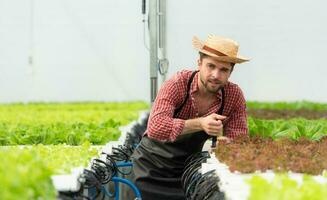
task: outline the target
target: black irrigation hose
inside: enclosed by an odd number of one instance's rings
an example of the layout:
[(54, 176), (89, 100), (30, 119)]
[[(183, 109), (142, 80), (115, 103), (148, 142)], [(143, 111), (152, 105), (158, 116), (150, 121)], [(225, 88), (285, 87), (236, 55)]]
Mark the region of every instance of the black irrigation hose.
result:
[(110, 169), (112, 173), (112, 176), (115, 176), (116, 175), (118, 171), (118, 167), (117, 167), (115, 159), (110, 155), (106, 153), (102, 152), (101, 154), (107, 155), (106, 156), (106, 162), (107, 166), (110, 166)]
[(201, 170), (201, 164), (199, 165), (194, 165), (190, 168), (189, 169), (186, 174), (187, 175), (182, 178), (184, 178), (182, 183), (183, 185), (184, 192), (187, 193), (189, 190), (190, 192), (189, 187), (193, 185), (192, 182), (195, 182), (192, 180), (196, 179), (194, 180), (198, 179), (198, 174), (201, 174), (197, 171), (199, 171), (200, 168)]
[[(120, 171), (116, 163), (118, 161), (126, 162), (130, 161), (130, 157), (134, 151), (136, 146), (140, 141), (144, 132), (145, 132), (149, 115), (149, 113), (146, 118), (141, 123), (138, 123), (133, 127), (131, 132), (128, 132), (124, 145), (120, 145), (112, 148), (112, 154), (102, 153), (106, 155), (106, 160), (94, 159), (91, 164), (90, 170), (84, 169), (82, 176), (83, 181), (80, 181), (82, 185), (81, 189), (77, 192), (60, 192), (58, 196), (60, 200), (82, 200), (105, 199), (105, 194), (102, 190), (102, 185), (109, 183), (116, 174), (119, 173), (123, 175), (129, 175), (132, 170), (128, 173)], [(83, 191), (85, 189), (90, 189), (95, 188), (95, 193), (92, 197), (88, 196), (84, 196)], [(100, 193), (102, 195), (100, 198)]]
[(209, 153), (207, 152), (199, 152), (187, 158), (186, 163), (187, 163), (184, 169), (184, 173), (182, 175), (182, 179), (181, 177), (182, 182), (182, 186), (185, 192), (186, 192), (188, 186), (186, 185), (190, 183), (193, 176), (197, 173), (200, 168), (202, 163), (207, 161), (205, 160), (210, 157)]
[(212, 200), (216, 199), (223, 200), (224, 198), (224, 193), (221, 193), (218, 186), (219, 178), (214, 174), (215, 170), (212, 170), (202, 175), (200, 172), (202, 165), (210, 156), (208, 152), (199, 152), (189, 157), (186, 161), (186, 165), (181, 180), (186, 199), (191, 200)]
[(188, 159), (184, 162), (187, 163), (185, 167), (184, 166), (184, 171), (196, 163), (201, 163), (205, 162), (207, 158), (210, 158), (210, 156), (208, 152), (206, 151), (202, 152), (200, 152), (193, 155), (188, 158), (186, 158)]
[(218, 186), (219, 178), (215, 175), (214, 170), (212, 171), (210, 171), (205, 175), (203, 177), (198, 183), (196, 187), (198, 190), (193, 193), (196, 194), (197, 194), (197, 198), (193, 198), (195, 199), (204, 200), (214, 200), (212, 199), (219, 200), (224, 200), (225, 198), (224, 193), (221, 192)]
[[(103, 196), (99, 199), (104, 199), (105, 195), (102, 191), (102, 190), (101, 186), (108, 183), (112, 180), (112, 177), (116, 175), (118, 171), (118, 169), (115, 161), (110, 155), (106, 154), (106, 161), (105, 161), (98, 159), (94, 159), (91, 164), (91, 170), (89, 170), (85, 169), (83, 174), (85, 179), (84, 188), (86, 189), (95, 188), (95, 195), (90, 199), (98, 199), (100, 194)], [(104, 154), (106, 153), (101, 153)]]
[(115, 170), (114, 166), (110, 165), (110, 163), (107, 163), (99, 159), (94, 159), (92, 162), (91, 168), (100, 178), (100, 182), (103, 184), (105, 184), (109, 182), (115, 174), (116, 171)]
[(189, 199), (190, 199), (190, 198), (193, 193), (195, 189), (195, 187), (200, 177), (201, 179), (201, 175), (202, 174), (198, 173), (197, 174), (193, 176), (193, 180), (191, 181), (190, 182), (187, 187), (186, 190), (184, 188), (186, 198)]
[(111, 157), (116, 161), (121, 161), (128, 162), (130, 160), (130, 156), (131, 156), (135, 148), (134, 149), (133, 145), (119, 145), (117, 149), (117, 147), (113, 147), (112, 150), (113, 151)]
[(198, 152), (188, 157), (185, 162), (188, 163), (189, 163), (193, 160), (197, 160), (196, 159), (205, 157), (206, 158), (210, 158), (210, 153), (209, 155), (208, 151), (201, 151), (203, 152)]
[(207, 158), (205, 157), (202, 157), (200, 158), (195, 159), (190, 161), (192, 162), (190, 162), (185, 166), (184, 171), (187, 175), (187, 171), (188, 171), (192, 170), (195, 166), (198, 166), (205, 162), (206, 162)]
[(100, 199), (104, 199), (105, 195), (102, 191), (101, 188), (102, 185), (106, 184), (111, 181), (112, 177), (117, 173), (117, 167), (115, 161), (110, 158), (107, 155), (106, 162), (99, 159), (94, 159), (92, 162), (91, 166), (91, 170), (85, 170), (84, 175), (85, 173), (85, 178), (86, 182), (85, 183), (85, 187), (86, 189), (91, 188), (95, 188), (96, 192), (96, 194), (91, 199), (99, 198), (99, 194), (102, 194), (102, 198)]
[(121, 161), (126, 162), (130, 161), (130, 157), (132, 154), (134, 150), (134, 147), (130, 145), (126, 146), (127, 145), (121, 146), (123, 145), (119, 145), (117, 149), (117, 147), (114, 147), (112, 148), (113, 152), (112, 154), (109, 154), (102, 152), (102, 154), (105, 154), (107, 159), (107, 162), (111, 163), (111, 165), (115, 172), (118, 172), (123, 175), (127, 175), (131, 174), (132, 170), (132, 169), (128, 172), (124, 172), (120, 170), (119, 169), (116, 164), (117, 161)]
[(92, 170), (84, 169), (84, 173), (83, 174), (85, 179), (84, 188), (86, 189), (95, 188), (96, 192), (94, 196), (92, 197), (89, 198), (92, 199), (98, 198), (101, 193), (101, 185), (102, 185), (100, 181), (100, 177)]
[(191, 199), (196, 200), (203, 200), (211, 196), (218, 189), (218, 179), (214, 174), (215, 170), (211, 170), (203, 174), (198, 180), (195, 186), (195, 189), (192, 195)]

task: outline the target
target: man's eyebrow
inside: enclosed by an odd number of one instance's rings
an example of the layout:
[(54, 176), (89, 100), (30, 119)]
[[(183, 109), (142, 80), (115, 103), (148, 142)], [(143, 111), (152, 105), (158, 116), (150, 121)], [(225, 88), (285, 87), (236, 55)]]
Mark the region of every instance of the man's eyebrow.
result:
[(229, 70), (231, 68), (225, 67), (220, 68), (223, 70)]
[(217, 66), (213, 63), (209, 62), (206, 64), (211, 65)]
[[(230, 70), (231, 68), (224, 66), (219, 69), (221, 70)], [(217, 65), (211, 62), (208, 62), (207, 65), (212, 65), (216, 67), (217, 67)]]

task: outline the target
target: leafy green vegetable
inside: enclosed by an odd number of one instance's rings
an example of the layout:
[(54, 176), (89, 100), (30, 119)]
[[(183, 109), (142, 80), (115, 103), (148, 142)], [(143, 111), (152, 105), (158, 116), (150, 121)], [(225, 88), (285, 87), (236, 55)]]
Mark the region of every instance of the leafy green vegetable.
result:
[[(141, 102), (127, 102), (125, 103), (93, 103), (47, 104), (42, 103), (30, 104), (14, 104), (0, 105), (0, 156), (2, 160), (0, 167), (0, 199), (7, 199), (11, 200), (16, 199), (56, 199), (56, 193), (52, 185), (50, 176), (56, 174), (68, 173), (73, 167), (86, 166), (92, 157), (97, 155), (97, 150), (90, 144), (104, 144), (112, 140), (117, 140), (120, 134), (118, 126), (125, 125), (138, 118), (140, 110), (144, 110), (148, 109), (148, 105)], [(20, 145), (37, 144), (40, 145), (22, 146), (2, 146), (5, 145)], [(82, 146), (68, 146), (63, 144), (80, 145)]]
[(76, 104), (6, 104), (0, 105), (0, 122), (10, 123), (13, 124), (17, 123), (24, 124), (29, 124), (34, 123), (43, 124), (64, 123), (68, 121), (72, 123), (76, 122), (89, 123), (100, 123), (109, 119), (113, 119), (123, 125), (128, 124), (131, 120), (135, 120), (139, 115), (138, 111), (150, 109), (147, 104), (140, 102), (130, 102), (128, 103), (98, 103), (84, 104), (80, 103)]
[(327, 184), (321, 184), (315, 181), (310, 175), (304, 175), (302, 184), (300, 185), (294, 180), (288, 177), (287, 175), (279, 174), (274, 177), (273, 181), (269, 182), (269, 181), (259, 176), (254, 176), (247, 181), (250, 185), (250, 195), (248, 200), (309, 200), (307, 199), (314, 200), (322, 200), (326, 199), (327, 193)]
[(40, 145), (27, 147), (19, 146), (6, 146), (0, 148), (1, 165), (0, 166), (0, 199), (40, 199), (38, 198), (47, 199), (55, 199), (56, 192), (52, 185), (51, 178), (50, 180), (51, 175), (58, 174), (69, 173), (72, 167), (87, 166), (91, 158), (97, 155), (97, 151), (95, 148), (91, 148), (89, 143), (86, 143), (81, 146), (51, 145), (43, 146), (45, 145)]
[(71, 145), (79, 145), (89, 140), (92, 144), (104, 144), (112, 140), (117, 140), (120, 134), (118, 127), (129, 123), (133, 120), (137, 119), (139, 115), (139, 111), (148, 108), (147, 104), (139, 102), (133, 103), (103, 103), (81, 104), (18, 104), (0, 105), (0, 145), (49, 144), (60, 144), (65, 143)]
[(283, 137), (287, 137), (297, 141), (300, 137), (304, 137), (312, 140), (319, 141), (322, 137), (327, 136), (327, 120), (323, 119), (315, 120), (309, 120), (301, 118), (296, 118), (288, 120), (265, 120), (248, 117), (248, 124), (250, 136), (259, 135), (265, 137), (270, 137), (276, 139)]

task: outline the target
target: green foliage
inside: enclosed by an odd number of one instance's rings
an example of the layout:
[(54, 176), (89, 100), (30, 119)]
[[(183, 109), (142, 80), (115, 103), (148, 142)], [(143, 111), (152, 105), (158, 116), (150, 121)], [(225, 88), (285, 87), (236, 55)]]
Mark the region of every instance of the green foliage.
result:
[(36, 123), (34, 124), (16, 124), (0, 123), (0, 145), (4, 145), (41, 144), (58, 144), (65, 143), (71, 145), (78, 145), (83, 143), (89, 141), (93, 144), (104, 144), (112, 140), (117, 140), (120, 134), (118, 128), (120, 125), (120, 123), (112, 119), (110, 119), (101, 123), (85, 123), (79, 122), (73, 123), (65, 122), (67, 123), (41, 124)]
[(97, 151), (95, 148), (91, 148), (89, 143), (86, 143), (81, 146), (74, 146), (74, 147), (62, 145), (46, 145), (48, 146), (41, 145), (25, 147), (21, 146), (6, 146), (0, 148), (1, 165), (0, 166), (0, 199), (12, 200), (37, 199), (55, 199), (56, 192), (52, 185), (51, 178), (50, 180), (51, 175), (56, 174), (68, 173), (73, 167), (86, 166), (92, 157), (97, 155)]
[(71, 145), (78, 145), (88, 141), (97, 145), (104, 144), (111, 140), (117, 140), (120, 134), (118, 127), (127, 124), (133, 120), (137, 119), (139, 114), (138, 110), (143, 110), (148, 108), (147, 104), (139, 102), (133, 103), (101, 103), (79, 104), (20, 104), (0, 105), (0, 145), (49, 144), (60, 144), (65, 143)]
[(314, 200), (322, 200), (326, 199), (327, 193), (327, 184), (321, 184), (315, 181), (311, 176), (307, 175), (303, 177), (303, 181), (301, 185), (300, 185), (294, 180), (290, 178), (286, 175), (281, 174), (275, 176), (271, 182), (259, 176), (254, 176), (247, 181), (250, 185), (250, 193), (249, 200), (309, 200), (307, 199)]
[(0, 105), (0, 122), (11, 123), (13, 124), (18, 123), (27, 124), (36, 123), (43, 124), (64, 123), (68, 121), (71, 123), (77, 122), (86, 123), (94, 122), (92, 123), (100, 123), (109, 119), (113, 118), (118, 122), (124, 125), (137, 118), (140, 110), (146, 110), (150, 108), (147, 104), (140, 102), (130, 102), (128, 103), (87, 103), (65, 104), (4, 104)]
[(305, 101), (287, 102), (264, 102), (252, 101), (248, 101), (247, 104), (247, 108), (250, 109), (262, 109), (281, 110), (294, 110), (305, 109), (319, 111), (323, 110), (327, 110), (327, 104), (325, 103), (321, 103)]
[(323, 119), (317, 120), (309, 120), (300, 118), (296, 118), (288, 120), (267, 120), (257, 119), (249, 117), (248, 120), (248, 124), (250, 136), (253, 136), (257, 135), (265, 137), (270, 137), (276, 139), (283, 137), (287, 137), (294, 140), (298, 140), (299, 138), (304, 137), (316, 141), (320, 140), (322, 137), (327, 136), (327, 120)]
[[(97, 155), (97, 151), (94, 147), (90, 147), (91, 144), (104, 144), (112, 140), (117, 140), (120, 134), (118, 126), (125, 125), (138, 118), (140, 110), (144, 110), (148, 109), (148, 105), (141, 102), (127, 102), (125, 103), (96, 103), (46, 104), (42, 103), (24, 104), (14, 104), (0, 105), (0, 156), (2, 160), (0, 167), (0, 199), (13, 200), (20, 199), (56, 199), (56, 193), (52, 185), (50, 177), (55, 174), (69, 173), (73, 167), (86, 166), (92, 157)], [(3, 146), (5, 145), (32, 145), (30, 146)], [(81, 146), (68, 146), (62, 144), (77, 145)]]

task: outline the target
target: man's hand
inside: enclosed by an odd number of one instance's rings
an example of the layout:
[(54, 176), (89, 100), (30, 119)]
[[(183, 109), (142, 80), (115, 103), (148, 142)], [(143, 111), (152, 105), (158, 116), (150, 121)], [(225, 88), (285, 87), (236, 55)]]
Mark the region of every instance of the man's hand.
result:
[(223, 127), (222, 120), (223, 120), (227, 117), (226, 116), (215, 114), (217, 113), (214, 113), (206, 117), (204, 117), (200, 119), (200, 123), (202, 128), (208, 135), (213, 136), (222, 136), (223, 131)]

